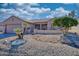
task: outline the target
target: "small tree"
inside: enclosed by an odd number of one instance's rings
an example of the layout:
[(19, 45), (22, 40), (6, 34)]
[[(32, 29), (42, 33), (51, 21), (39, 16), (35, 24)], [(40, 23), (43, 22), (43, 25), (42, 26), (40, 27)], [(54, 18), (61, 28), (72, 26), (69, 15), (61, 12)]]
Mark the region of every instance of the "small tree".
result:
[(64, 16), (66, 17), (55, 18), (53, 21), (53, 26), (58, 26), (63, 28), (63, 32), (65, 35), (72, 26), (77, 26), (78, 25), (78, 21), (75, 19), (70, 17)]

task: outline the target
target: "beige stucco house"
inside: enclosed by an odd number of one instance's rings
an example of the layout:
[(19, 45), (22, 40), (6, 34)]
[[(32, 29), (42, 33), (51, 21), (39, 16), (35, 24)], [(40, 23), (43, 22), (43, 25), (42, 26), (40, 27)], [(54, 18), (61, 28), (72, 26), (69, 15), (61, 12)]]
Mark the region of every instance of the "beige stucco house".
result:
[[(17, 28), (19, 28), (25, 31), (26, 33), (26, 31), (29, 32), (29, 30), (37, 29), (38, 30), (51, 30), (52, 28), (52, 23), (50, 19), (43, 20), (45, 19), (39, 20), (32, 20), (26, 21), (19, 18), (15, 16), (12, 16), (10, 17), (4, 21), (2, 22), (0, 22), (0, 31), (4, 33), (14, 33), (14, 29)], [(29, 24), (26, 26), (23, 24), (25, 23)]]

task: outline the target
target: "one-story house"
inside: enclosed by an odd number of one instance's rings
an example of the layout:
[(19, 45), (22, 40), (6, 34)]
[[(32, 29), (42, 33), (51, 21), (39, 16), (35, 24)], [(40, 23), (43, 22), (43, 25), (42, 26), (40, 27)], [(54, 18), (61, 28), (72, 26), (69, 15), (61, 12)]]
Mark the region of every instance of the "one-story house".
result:
[[(2, 22), (0, 22), (0, 31), (2, 31), (4, 33), (14, 33), (14, 29), (19, 28), (24, 30), (25, 32), (33, 29), (42, 30), (50, 30), (54, 27), (52, 27), (52, 23), (51, 19), (46, 19), (36, 20), (32, 20), (26, 21), (19, 18), (15, 16), (12, 16)], [(28, 26), (24, 26), (23, 24), (24, 22), (28, 24)]]

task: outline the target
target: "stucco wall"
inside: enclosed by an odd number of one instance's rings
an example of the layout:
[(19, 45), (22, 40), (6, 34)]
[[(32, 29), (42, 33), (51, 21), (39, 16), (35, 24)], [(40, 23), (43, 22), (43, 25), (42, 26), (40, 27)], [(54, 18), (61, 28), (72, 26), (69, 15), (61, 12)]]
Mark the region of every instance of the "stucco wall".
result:
[(17, 25), (8, 25), (7, 27), (7, 31), (6, 29), (7, 33), (15, 33), (14, 29), (19, 28), (21, 29), (23, 27), (19, 24)]
[(47, 29), (50, 30), (52, 29), (52, 25), (50, 24), (52, 24), (51, 20), (49, 20), (47, 25)]
[[(14, 33), (14, 29), (17, 28), (23, 29), (22, 28), (23, 26), (22, 25), (24, 21), (16, 17), (13, 16), (4, 21), (0, 23), (0, 31), (3, 31), (4, 33), (5, 29), (6, 28), (6, 32), (9, 33)], [(37, 22), (35, 24), (47, 24), (47, 29), (50, 30), (52, 28), (51, 23), (52, 23), (51, 20), (47, 20), (49, 21)], [(34, 27), (31, 25), (34, 25), (29, 23), (27, 24), (29, 24), (28, 27)], [(4, 26), (6, 25), (6, 27)], [(26, 26), (26, 28), (27, 28), (27, 27)]]
[(4, 31), (5, 27), (4, 26), (0, 26), (0, 32), (4, 33), (5, 29)]
[(23, 21), (18, 18), (14, 17), (10, 17), (10, 18), (4, 21), (3, 24), (21, 24)]
[(0, 30), (4, 32), (5, 30), (5, 24), (6, 26), (6, 32), (9, 33), (14, 33), (14, 29), (17, 28), (22, 28), (22, 25), (21, 25), (23, 21), (18, 19), (18, 18), (15, 17), (11, 17), (9, 18), (3, 22), (2, 23), (0, 27)]

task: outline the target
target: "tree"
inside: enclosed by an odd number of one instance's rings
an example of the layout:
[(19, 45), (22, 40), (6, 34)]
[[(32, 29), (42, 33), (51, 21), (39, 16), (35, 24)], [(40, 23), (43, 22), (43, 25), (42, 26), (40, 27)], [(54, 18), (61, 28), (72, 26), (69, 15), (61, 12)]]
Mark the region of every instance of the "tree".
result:
[(75, 19), (71, 17), (65, 16), (66, 17), (55, 18), (53, 21), (53, 26), (58, 26), (64, 28), (62, 29), (64, 34), (66, 34), (71, 27), (73, 26), (77, 26), (78, 25), (78, 21)]

